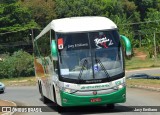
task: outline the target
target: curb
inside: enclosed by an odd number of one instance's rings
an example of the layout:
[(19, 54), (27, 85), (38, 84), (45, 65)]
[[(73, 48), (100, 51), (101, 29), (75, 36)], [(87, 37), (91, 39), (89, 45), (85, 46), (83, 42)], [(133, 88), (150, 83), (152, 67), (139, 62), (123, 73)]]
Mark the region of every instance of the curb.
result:
[(145, 68), (137, 69), (127, 70), (124, 72), (131, 72), (136, 71), (149, 70), (160, 69), (159, 67), (155, 68)]
[[(12, 111), (8, 111), (8, 112), (1, 114), (4, 115), (12, 115), (16, 112)], [(11, 101), (6, 100), (2, 100), (3, 101), (8, 102), (14, 104), (12, 105), (16, 107), (17, 106), (16, 103), (15, 103)], [(0, 100), (0, 101), (1, 101), (1, 100)]]
[(160, 69), (160, 67), (157, 67), (153, 68), (143, 68), (137, 69), (127, 70), (124, 72), (132, 72), (136, 71), (149, 70)]
[(131, 85), (126, 87), (131, 88), (136, 88), (145, 90), (154, 91), (160, 92), (160, 88), (157, 88), (145, 86), (138, 85), (140, 86), (136, 85)]

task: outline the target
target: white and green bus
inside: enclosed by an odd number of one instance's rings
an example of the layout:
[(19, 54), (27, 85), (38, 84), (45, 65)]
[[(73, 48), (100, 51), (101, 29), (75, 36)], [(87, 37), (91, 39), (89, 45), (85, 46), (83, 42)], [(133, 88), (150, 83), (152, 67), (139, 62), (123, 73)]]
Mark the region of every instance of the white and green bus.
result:
[(91, 16), (89, 17), (75, 17), (52, 20), (40, 33), (34, 40), (34, 53), (35, 57), (34, 60), (36, 77), (38, 78), (38, 83), (39, 91), (41, 95), (44, 102), (48, 99), (56, 103), (60, 107), (75, 106), (98, 105), (107, 105), (113, 108), (115, 103), (124, 103), (126, 100), (126, 90), (125, 73), (124, 56), (120, 40), (124, 41), (125, 47), (125, 55), (131, 55), (131, 46), (130, 42), (127, 37), (118, 34), (118, 30), (116, 24), (106, 17)]

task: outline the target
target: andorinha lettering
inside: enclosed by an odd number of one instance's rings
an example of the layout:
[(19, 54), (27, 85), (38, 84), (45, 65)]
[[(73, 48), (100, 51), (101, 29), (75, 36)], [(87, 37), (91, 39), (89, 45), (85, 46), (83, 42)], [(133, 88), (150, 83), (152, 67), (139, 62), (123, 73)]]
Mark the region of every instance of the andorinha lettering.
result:
[(91, 86), (84, 86), (80, 89), (87, 89), (100, 88), (109, 87), (109, 85), (107, 84), (103, 85), (99, 85)]

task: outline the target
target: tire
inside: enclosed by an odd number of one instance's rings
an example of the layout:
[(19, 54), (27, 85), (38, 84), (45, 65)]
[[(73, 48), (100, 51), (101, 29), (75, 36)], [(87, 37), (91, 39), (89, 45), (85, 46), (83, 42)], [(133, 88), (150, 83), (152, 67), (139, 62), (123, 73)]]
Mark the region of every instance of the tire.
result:
[(42, 87), (40, 83), (39, 87), (39, 91), (41, 95), (41, 98), (44, 104), (48, 103), (48, 99), (43, 95)]
[(60, 113), (64, 112), (64, 107), (57, 105), (56, 109), (57, 107), (57, 112)]
[(49, 102), (48, 98), (47, 98), (43, 95), (41, 98), (44, 104), (48, 103)]
[(0, 93), (4, 93), (4, 89), (3, 91), (0, 91)]
[(42, 83), (38, 83), (39, 93), (41, 94), (42, 93), (41, 84)]
[(107, 104), (107, 109), (113, 110), (114, 108), (115, 110), (115, 105), (113, 104)]
[(53, 84), (53, 94), (55, 102), (54, 102), (56, 105), (56, 109), (58, 113), (60, 113), (64, 112), (64, 107), (60, 106), (57, 104), (57, 100), (55, 90), (55, 89)]
[(53, 86), (53, 94), (55, 103), (57, 104), (57, 102), (55, 90), (54, 85)]

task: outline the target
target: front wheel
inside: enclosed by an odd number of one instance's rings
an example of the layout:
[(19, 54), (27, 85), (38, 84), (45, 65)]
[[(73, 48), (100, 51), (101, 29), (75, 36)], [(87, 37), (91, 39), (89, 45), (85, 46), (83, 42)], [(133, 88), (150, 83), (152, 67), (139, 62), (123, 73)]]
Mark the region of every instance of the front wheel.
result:
[(60, 113), (64, 112), (64, 107), (57, 105), (57, 109), (58, 113)]
[(107, 108), (111, 110), (113, 110), (115, 108), (115, 104), (107, 104)]

